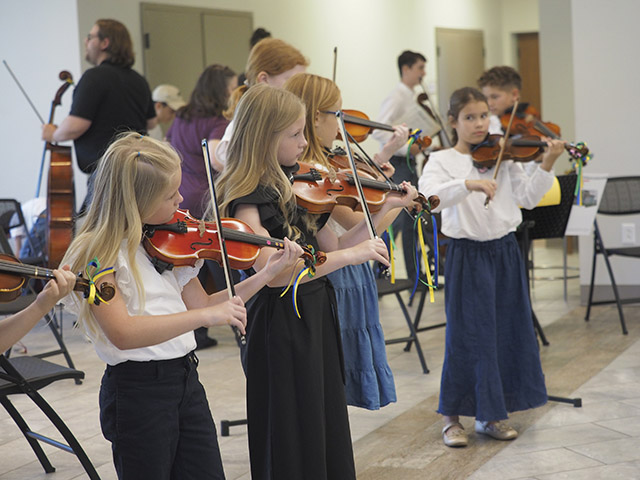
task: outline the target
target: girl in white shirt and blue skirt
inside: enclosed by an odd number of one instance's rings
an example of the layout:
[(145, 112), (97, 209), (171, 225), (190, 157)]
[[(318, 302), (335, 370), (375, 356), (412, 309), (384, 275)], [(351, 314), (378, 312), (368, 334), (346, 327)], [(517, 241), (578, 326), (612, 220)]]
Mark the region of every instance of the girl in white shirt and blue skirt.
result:
[[(419, 181), (419, 189), (425, 196), (438, 195), (441, 204), (434, 210), (442, 212), (442, 231), (449, 239), (445, 263), (446, 344), (438, 412), (444, 416), (443, 441), (449, 447), (462, 447), (468, 445), (468, 437), (459, 420), (460, 415), (475, 417), (475, 431), (500, 440), (510, 440), (517, 437), (517, 431), (507, 424), (508, 413), (537, 407), (546, 403), (547, 396), (533, 324), (523, 261), (514, 233), (522, 221), (520, 207), (533, 209), (553, 183), (552, 165), (564, 149), (562, 141), (545, 139), (549, 146), (542, 155), (542, 161), (530, 177), (520, 164), (510, 160), (502, 161), (497, 177), (493, 179), (495, 166), (490, 168), (475, 163), (471, 156), (471, 149), (485, 140), (489, 126), (489, 110), (486, 97), (475, 88), (462, 88), (452, 94), (447, 118), (454, 130), (454, 147), (432, 153)], [(491, 201), (485, 209), (486, 198)]]

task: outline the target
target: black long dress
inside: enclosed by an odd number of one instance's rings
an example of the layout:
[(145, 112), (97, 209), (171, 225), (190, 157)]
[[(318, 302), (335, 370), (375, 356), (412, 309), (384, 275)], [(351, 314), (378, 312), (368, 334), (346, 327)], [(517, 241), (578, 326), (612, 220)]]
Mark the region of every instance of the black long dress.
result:
[[(243, 363), (247, 377), (247, 407), (249, 442), (252, 480), (294, 479), (317, 480), (355, 479), (355, 471), (345, 395), (343, 361), (335, 298), (330, 282), (323, 277), (301, 285), (296, 296), (301, 318), (296, 316), (290, 291), (280, 299), (282, 288), (264, 288), (248, 302), (247, 344), (243, 352)], [(257, 205), (262, 224), (273, 238), (284, 238), (283, 219), (271, 189), (261, 186), (253, 194), (235, 200), (231, 205), (230, 214), (241, 204)], [(317, 246), (316, 240), (304, 228), (302, 222), (295, 222), (304, 235), (304, 243)], [(319, 228), (326, 222), (328, 215), (319, 218)]]

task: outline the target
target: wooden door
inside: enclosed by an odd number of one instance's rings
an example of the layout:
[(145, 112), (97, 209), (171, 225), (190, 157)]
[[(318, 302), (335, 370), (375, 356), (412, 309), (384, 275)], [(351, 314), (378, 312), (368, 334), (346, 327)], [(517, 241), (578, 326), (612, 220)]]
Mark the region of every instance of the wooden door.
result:
[(517, 68), (522, 78), (521, 101), (529, 103), (538, 110), (542, 115), (541, 108), (540, 69), (539, 48), (539, 38), (538, 33), (524, 33), (522, 34), (517, 34), (517, 42), (518, 64)]

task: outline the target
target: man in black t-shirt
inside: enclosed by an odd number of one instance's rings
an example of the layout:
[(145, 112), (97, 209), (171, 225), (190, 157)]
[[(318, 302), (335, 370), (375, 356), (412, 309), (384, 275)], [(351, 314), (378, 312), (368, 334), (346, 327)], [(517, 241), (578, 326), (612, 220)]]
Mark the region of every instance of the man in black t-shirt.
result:
[[(91, 174), (95, 171), (98, 161), (116, 134), (123, 131), (133, 130), (144, 134), (156, 124), (156, 116), (149, 86), (145, 79), (130, 67), (134, 64), (134, 55), (130, 35), (125, 26), (116, 20), (100, 19), (93, 26), (85, 41), (86, 60), (95, 66), (84, 73), (74, 90), (72, 107), (70, 113), (59, 125), (45, 124), (42, 130), (42, 139), (51, 142), (61, 142), (73, 139), (79, 167), (83, 172)], [(88, 191), (82, 209), (87, 207), (92, 194), (92, 175), (88, 182)]]

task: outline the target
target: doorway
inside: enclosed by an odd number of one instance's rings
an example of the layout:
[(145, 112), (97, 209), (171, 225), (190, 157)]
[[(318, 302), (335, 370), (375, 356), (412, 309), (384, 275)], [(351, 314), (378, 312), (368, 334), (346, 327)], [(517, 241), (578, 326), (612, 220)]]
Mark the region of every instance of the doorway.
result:
[(144, 74), (152, 90), (159, 84), (171, 84), (178, 87), (183, 97), (188, 101), (197, 80), (206, 66), (216, 63), (228, 66), (238, 74), (244, 71), (249, 51), (249, 39), (253, 30), (253, 13), (141, 3), (141, 15), (144, 51)]
[(438, 103), (441, 116), (446, 122), (449, 99), (452, 93), (459, 88), (470, 86), (476, 87), (478, 79), (485, 69), (484, 60), (484, 45), (483, 32), (479, 30), (436, 28), (436, 42), (438, 82)]
[(541, 107), (540, 70), (539, 47), (539, 36), (537, 32), (535, 33), (526, 33), (516, 34), (518, 64), (517, 68), (522, 80), (521, 101), (526, 102), (537, 109), (542, 116)]

